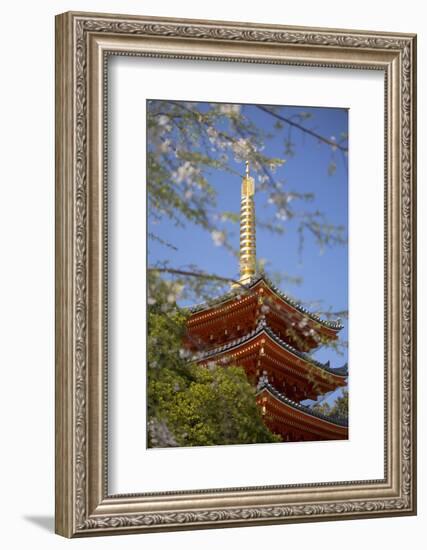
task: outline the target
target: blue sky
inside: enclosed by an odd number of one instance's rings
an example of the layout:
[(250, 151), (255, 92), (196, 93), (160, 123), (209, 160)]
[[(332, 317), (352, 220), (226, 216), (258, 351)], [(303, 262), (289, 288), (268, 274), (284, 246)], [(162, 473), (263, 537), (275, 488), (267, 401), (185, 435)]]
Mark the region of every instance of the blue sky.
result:
[[(274, 128), (275, 119), (253, 106), (245, 105), (241, 110), (256, 126), (270, 132), (273, 136), (265, 141), (264, 154), (286, 159), (286, 163), (277, 170), (277, 177), (285, 180), (284, 190), (302, 193), (312, 193), (316, 196), (312, 202), (293, 205), (308, 210), (319, 210), (323, 212), (328, 222), (348, 228), (348, 182), (347, 159), (340, 151), (333, 152), (331, 147), (296, 129), (292, 129), (292, 138), (295, 144), (295, 153), (293, 157), (285, 154), (284, 140), (288, 131)], [(294, 277), (302, 277), (302, 284), (296, 285), (285, 281), (281, 283), (281, 289), (302, 302), (322, 301), (321, 309), (348, 310), (348, 246), (338, 245), (320, 250), (318, 245), (310, 234), (306, 234), (303, 249), (300, 254), (296, 220), (280, 220), (285, 233), (277, 236), (266, 229), (257, 228), (257, 258), (267, 260), (266, 273), (282, 272)], [(223, 247), (216, 246), (209, 232), (190, 224), (180, 229), (164, 218), (152, 228), (149, 217), (149, 229), (176, 247), (176, 251), (166, 248), (156, 241), (148, 240), (148, 259), (150, 264), (167, 259), (176, 269), (193, 263), (207, 272), (231, 278), (237, 278), (239, 268), (237, 259)], [(279, 111), (282, 116), (291, 117), (302, 112), (310, 113), (311, 117), (304, 124), (326, 138), (340, 140), (341, 135), (348, 132), (348, 111), (343, 109), (283, 106)], [(239, 212), (241, 178), (226, 172), (213, 170), (206, 176), (217, 191), (217, 210)], [(273, 206), (267, 203), (267, 193), (258, 191), (255, 195), (256, 216), (259, 220), (274, 214)], [(330, 349), (320, 349), (314, 355), (321, 361), (331, 360), (331, 367), (341, 367), (347, 360), (347, 353), (341, 356)], [(239, 226), (227, 221), (224, 225), (230, 233), (233, 244), (237, 247), (239, 240)], [(231, 160), (234, 169), (244, 174), (244, 163)], [(328, 167), (332, 159), (336, 164), (336, 172), (332, 175), (328, 174)], [(347, 341), (348, 321), (343, 319), (344, 328), (340, 334)]]

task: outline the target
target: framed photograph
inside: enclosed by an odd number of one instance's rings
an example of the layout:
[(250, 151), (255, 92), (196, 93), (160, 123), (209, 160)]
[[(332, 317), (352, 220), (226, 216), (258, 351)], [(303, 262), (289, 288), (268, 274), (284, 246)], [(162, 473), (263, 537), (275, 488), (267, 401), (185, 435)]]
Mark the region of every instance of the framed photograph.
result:
[(56, 533), (68, 537), (406, 515), (416, 514), (416, 321), (415, 197), (416, 35), (68, 12), (56, 17)]

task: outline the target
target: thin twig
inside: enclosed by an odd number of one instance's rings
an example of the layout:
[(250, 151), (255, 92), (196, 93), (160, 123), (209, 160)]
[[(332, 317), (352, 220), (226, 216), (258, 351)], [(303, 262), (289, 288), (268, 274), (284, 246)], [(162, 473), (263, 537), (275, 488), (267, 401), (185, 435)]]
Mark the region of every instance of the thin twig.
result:
[(162, 273), (166, 273), (185, 276), (189, 276), (202, 278), (210, 280), (214, 280), (231, 283), (241, 286), (243, 289), (246, 286), (239, 281), (231, 278), (230, 278), (217, 275), (213, 275), (204, 273), (200, 273), (192, 271), (187, 271), (178, 269), (168, 268), (148, 268), (148, 271)]
[(267, 108), (260, 105), (256, 105), (257, 108), (286, 123), (294, 127), (299, 129), (299, 130), (308, 134), (322, 142), (327, 144), (344, 152), (348, 152), (348, 148), (345, 147), (336, 142), (337, 141), (330, 140), (321, 135), (286, 117), (284, 117)]

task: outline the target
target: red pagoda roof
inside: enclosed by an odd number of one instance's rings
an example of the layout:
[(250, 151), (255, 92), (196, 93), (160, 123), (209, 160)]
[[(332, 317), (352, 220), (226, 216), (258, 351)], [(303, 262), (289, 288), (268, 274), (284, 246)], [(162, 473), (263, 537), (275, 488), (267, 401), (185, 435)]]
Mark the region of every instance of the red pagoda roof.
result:
[(342, 418), (327, 416), (293, 401), (281, 393), (273, 386), (266, 381), (260, 380), (256, 397), (258, 405), (261, 406), (264, 422), (273, 432), (281, 435), (284, 441), (306, 441), (329, 440), (343, 440), (348, 439), (348, 421)]
[(234, 288), (229, 292), (222, 295), (208, 302), (202, 303), (189, 308), (190, 312), (194, 314), (209, 310), (214, 306), (218, 306), (238, 297), (242, 291), (252, 290), (262, 283), (278, 297), (294, 310), (323, 326), (336, 332), (340, 331), (343, 327), (339, 319), (333, 321), (331, 320), (323, 319), (315, 313), (309, 311), (295, 300), (282, 291), (267, 278), (263, 273), (253, 278), (248, 284), (242, 284), (240, 288)]
[(257, 388), (256, 396), (262, 395), (262, 393), (266, 391), (277, 400), (286, 405), (307, 415), (318, 418), (322, 420), (338, 426), (348, 427), (348, 420), (343, 418), (325, 415), (290, 399), (280, 392), (272, 385), (267, 381), (260, 379), (260, 382)]
[(220, 346), (196, 353), (191, 359), (198, 362), (205, 361), (212, 357), (216, 357), (248, 343), (252, 340), (263, 334), (281, 348), (287, 352), (304, 361), (318, 368), (322, 371), (334, 376), (338, 377), (343, 381), (348, 375), (348, 370), (346, 365), (340, 368), (333, 369), (329, 366), (329, 362), (323, 363), (316, 360), (308, 354), (300, 351), (296, 349), (280, 338), (275, 333), (267, 324), (266, 320), (261, 320), (255, 329), (247, 334), (241, 337), (228, 342)]

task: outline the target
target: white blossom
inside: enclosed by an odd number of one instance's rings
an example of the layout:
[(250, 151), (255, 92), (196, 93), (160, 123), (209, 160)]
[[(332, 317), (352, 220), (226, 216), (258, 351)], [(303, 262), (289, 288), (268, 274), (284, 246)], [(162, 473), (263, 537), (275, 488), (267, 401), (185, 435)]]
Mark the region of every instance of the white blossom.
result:
[(218, 136), (218, 132), (214, 127), (210, 126), (209, 126), (207, 130), (207, 132), (208, 136), (212, 138), (216, 138)]
[(247, 160), (247, 159), (253, 151), (254, 147), (250, 143), (248, 139), (241, 138), (232, 144), (232, 149), (235, 156), (235, 160), (238, 161)]
[(157, 128), (163, 132), (169, 132), (172, 130), (172, 126), (170, 123), (170, 119), (168, 116), (164, 115), (160, 115), (157, 119), (157, 124), (158, 124)]
[(166, 153), (170, 150), (171, 142), (169, 139), (165, 139), (159, 146), (159, 151), (162, 153)]
[(225, 143), (223, 139), (222, 140), (220, 134), (217, 129), (211, 126), (209, 126), (207, 130), (207, 132), (209, 140), (213, 147), (210, 149), (213, 151), (217, 150), (214, 148), (220, 149), (224, 149), (225, 147)]
[(276, 211), (276, 217), (281, 220), (283, 221), (288, 219), (287, 213), (285, 209), (281, 208), (277, 213)]
[(232, 115), (236, 114), (236, 115), (240, 113), (240, 105), (236, 104), (221, 104), (219, 107), (219, 112), (226, 115)]
[(162, 126), (166, 126), (169, 122), (169, 117), (165, 115), (160, 115), (157, 120), (159, 125)]
[(150, 436), (151, 442), (152, 447), (174, 447), (178, 446), (175, 438), (164, 421), (161, 421), (156, 418), (153, 418), (148, 421), (147, 425)]
[(298, 325), (301, 329), (305, 327), (308, 323), (308, 321), (307, 317), (303, 317), (299, 323)]
[(175, 294), (171, 293), (169, 293), (167, 297), (167, 302), (171, 304), (175, 302)]
[(168, 289), (167, 302), (171, 304), (178, 300), (181, 297), (184, 286), (182, 283), (176, 282), (169, 282), (168, 285)]
[(223, 231), (215, 230), (214, 230), (211, 232), (211, 236), (215, 246), (221, 246), (224, 244), (225, 240), (225, 234)]
[(193, 182), (195, 178), (199, 175), (199, 170), (192, 165), (188, 160), (178, 167), (177, 171), (172, 174), (172, 177), (179, 183), (184, 181)]

